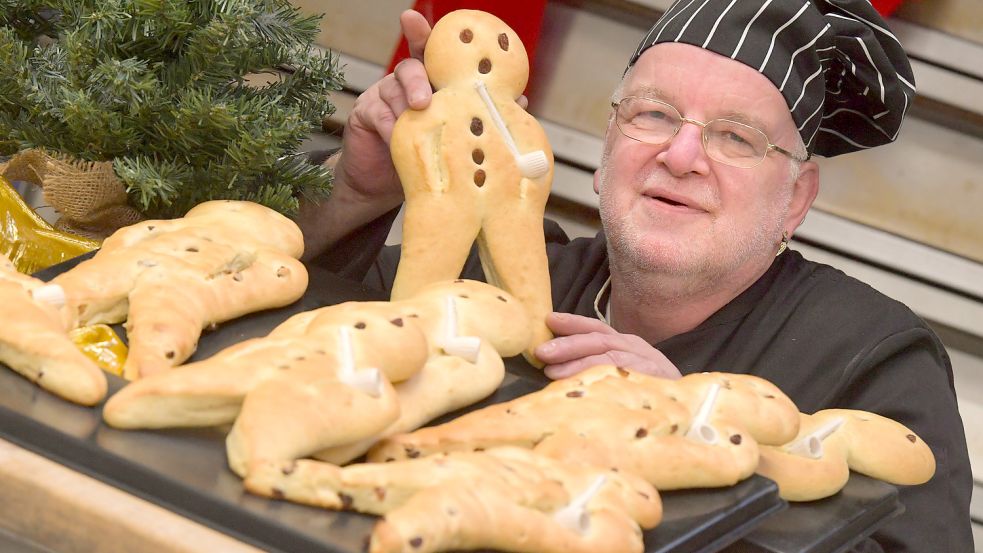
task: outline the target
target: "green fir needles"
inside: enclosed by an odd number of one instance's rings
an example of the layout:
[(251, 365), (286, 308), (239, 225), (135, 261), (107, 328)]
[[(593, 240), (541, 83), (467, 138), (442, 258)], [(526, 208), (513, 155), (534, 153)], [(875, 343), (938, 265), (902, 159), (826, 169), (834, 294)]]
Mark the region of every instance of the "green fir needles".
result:
[(297, 148), (333, 109), (326, 94), (341, 87), (342, 77), (336, 56), (313, 47), (321, 17), (303, 15), (285, 0), (0, 0), (0, 154), (37, 146), (87, 161), (113, 161), (116, 173), (128, 188), (131, 203), (149, 217), (178, 217), (201, 201), (220, 198), (256, 201), (288, 215), (296, 213), (300, 195), (316, 199), (330, 193), (331, 173), (325, 168), (308, 164)]

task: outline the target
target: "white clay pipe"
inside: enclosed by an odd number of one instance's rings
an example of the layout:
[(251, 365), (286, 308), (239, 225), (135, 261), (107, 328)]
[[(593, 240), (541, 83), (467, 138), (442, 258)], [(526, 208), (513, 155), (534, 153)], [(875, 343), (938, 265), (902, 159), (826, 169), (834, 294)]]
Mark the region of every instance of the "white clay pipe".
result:
[(717, 444), (718, 439), (718, 434), (715, 428), (709, 424), (709, 418), (712, 412), (719, 393), (720, 387), (720, 383), (713, 383), (708, 389), (707, 394), (691, 424), (686, 434), (686, 437), (697, 441), (701, 441), (709, 445)]
[(381, 371), (377, 368), (368, 368), (356, 370), (354, 353), (350, 328), (341, 326), (340, 331), (341, 364), (338, 371), (339, 380), (347, 385), (374, 397), (379, 397), (382, 392), (382, 380)]
[(439, 347), (448, 355), (460, 357), (471, 363), (477, 363), (481, 340), (478, 336), (459, 336), (457, 330), (458, 325), (455, 298), (449, 294), (445, 299), (444, 329), (442, 342)]
[(476, 80), (475, 87), (485, 104), (496, 126), (499, 130), (513, 156), (522, 175), (532, 179), (545, 175), (549, 170), (549, 161), (544, 151), (538, 150), (524, 154), (521, 154), (501, 115), (490, 96), (483, 81)]
[(590, 515), (586, 508), (589, 503), (607, 481), (607, 476), (603, 474), (598, 476), (588, 488), (577, 496), (566, 506), (557, 511), (553, 514), (553, 518), (562, 525), (582, 535), (583, 535), (589, 530), (590, 522)]
[(814, 459), (820, 459), (824, 456), (823, 444), (823, 440), (840, 428), (844, 422), (844, 418), (834, 418), (824, 424), (811, 433), (789, 444), (786, 449), (788, 453)]
[(57, 308), (65, 306), (66, 298), (64, 290), (60, 285), (54, 284), (48, 284), (32, 289), (30, 294), (34, 300), (51, 305)]

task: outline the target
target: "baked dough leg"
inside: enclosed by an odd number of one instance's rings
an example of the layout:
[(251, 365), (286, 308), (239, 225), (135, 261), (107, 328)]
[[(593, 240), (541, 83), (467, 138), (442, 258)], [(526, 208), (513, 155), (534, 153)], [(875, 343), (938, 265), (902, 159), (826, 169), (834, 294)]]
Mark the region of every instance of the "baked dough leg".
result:
[(456, 165), (443, 158), (448, 150), (448, 143), (453, 142), (452, 131), (427, 118), (419, 117), (411, 120), (407, 119), (400, 128), (400, 140), (408, 141), (407, 155), (393, 157), (404, 187), (406, 198), (400, 259), (391, 296), (392, 301), (405, 300), (415, 295), (428, 284), (458, 278), (481, 226), (480, 203), (469, 175), (455, 169)]
[[(246, 478), (246, 488), (254, 493), (336, 509), (340, 508), (385, 515), (373, 532), (369, 550), (378, 552), (401, 551), (439, 551), (486, 548), (508, 551), (550, 552), (642, 551), (641, 528), (652, 528), (662, 520), (661, 501), (654, 488), (637, 476), (602, 469), (581, 463), (561, 463), (523, 449), (501, 448), (479, 453), (460, 453), (392, 463), (356, 465), (342, 469), (331, 465), (310, 461), (258, 465)], [(574, 514), (558, 515), (566, 509)]]
[(274, 379), (263, 382), (245, 397), (242, 408), (226, 440), (228, 463), (233, 472), (244, 477), (252, 465), (267, 460), (295, 459), (307, 456), (321, 449), (357, 441), (379, 433), (395, 421), (399, 414), (399, 405), (395, 390), (387, 380), (382, 379), (379, 395), (375, 397), (345, 384), (333, 375), (329, 377), (305, 379)]
[(96, 364), (79, 351), (68, 335), (64, 325), (64, 317), (55, 306), (34, 299), (30, 292), (44, 285), (42, 281), (19, 273), (5, 256), (0, 255), (0, 352), (0, 362), (45, 389), (67, 400), (83, 405), (95, 405), (105, 397), (107, 390), (106, 377)]
[[(523, 353), (524, 357), (534, 365), (543, 366), (532, 353), (536, 346), (553, 338), (553, 334), (546, 325), (545, 320), (552, 310), (551, 286), (543, 226), (545, 203), (549, 193), (549, 184), (522, 178), (514, 190), (495, 190), (489, 202), (478, 239), (479, 253), (484, 272), (490, 283), (507, 291), (518, 298), (526, 307), (530, 319), (533, 323), (533, 335), (528, 348)], [(497, 195), (513, 197), (498, 201)]]
[(827, 409), (811, 415), (801, 414), (802, 421), (799, 433), (794, 440), (780, 447), (763, 447), (758, 472), (778, 483), (781, 497), (790, 501), (810, 501), (834, 495), (846, 485), (851, 470), (897, 485), (916, 485), (928, 481), (935, 473), (935, 457), (929, 446), (907, 427), (891, 419), (866, 411), (842, 409)]

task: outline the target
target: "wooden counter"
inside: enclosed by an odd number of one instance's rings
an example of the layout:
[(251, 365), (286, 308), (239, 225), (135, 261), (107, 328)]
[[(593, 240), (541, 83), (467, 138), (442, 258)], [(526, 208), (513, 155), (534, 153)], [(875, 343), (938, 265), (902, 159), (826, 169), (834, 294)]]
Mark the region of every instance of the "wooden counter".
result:
[(260, 551), (233, 538), (31, 452), (0, 438), (0, 527), (28, 541), (61, 553), (97, 551), (106, 553), (159, 552), (201, 552), (252, 553)]

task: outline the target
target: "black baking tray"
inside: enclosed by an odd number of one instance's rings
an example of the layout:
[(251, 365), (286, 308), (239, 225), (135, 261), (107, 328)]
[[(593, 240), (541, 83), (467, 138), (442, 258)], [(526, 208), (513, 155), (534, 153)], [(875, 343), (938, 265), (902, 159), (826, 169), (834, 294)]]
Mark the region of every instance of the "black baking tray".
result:
[(791, 503), (788, 509), (766, 520), (727, 551), (731, 553), (839, 553), (849, 551), (888, 521), (904, 512), (904, 508), (898, 498), (898, 491), (895, 486), (857, 473), (851, 473), (849, 482), (840, 492), (828, 498), (806, 503)]
[[(224, 438), (228, 428), (185, 429), (157, 431), (121, 431), (101, 423), (101, 409), (77, 406), (53, 396), (10, 370), (0, 369), (0, 435), (6, 439), (98, 479), (267, 551), (293, 552), (361, 553), (375, 517), (347, 512), (334, 512), (250, 495), (243, 490), (240, 479), (226, 467)], [(665, 516), (662, 525), (645, 533), (646, 552), (715, 552), (741, 538), (771, 515), (787, 507), (778, 496), (775, 483), (755, 475), (731, 488), (667, 492), (663, 494)], [(228, 346), (248, 338), (264, 335), (292, 314), (344, 301), (385, 299), (382, 293), (312, 267), (309, 290), (292, 306), (246, 316), (203, 335), (192, 361), (203, 359)], [(518, 357), (506, 360), (507, 374), (502, 386), (492, 396), (467, 410), (510, 399), (542, 388), (549, 379)], [(79, 262), (78, 258), (37, 274), (46, 280)], [(109, 374), (109, 395), (119, 390), (126, 382)]]

